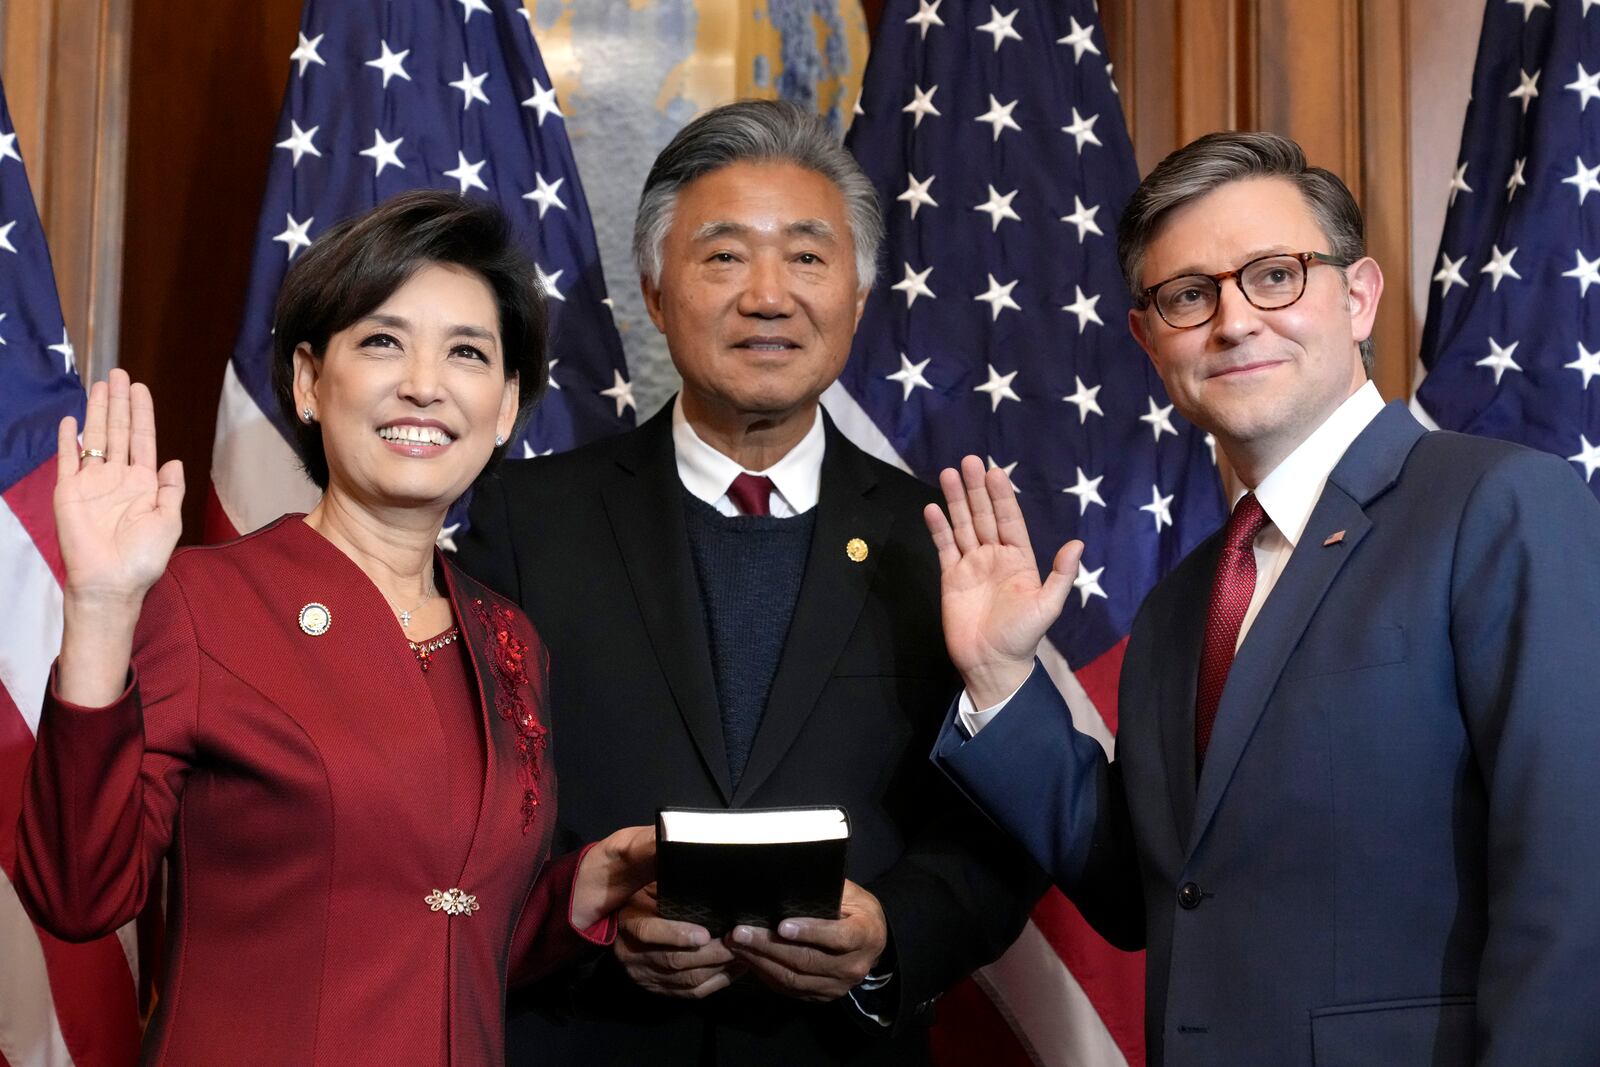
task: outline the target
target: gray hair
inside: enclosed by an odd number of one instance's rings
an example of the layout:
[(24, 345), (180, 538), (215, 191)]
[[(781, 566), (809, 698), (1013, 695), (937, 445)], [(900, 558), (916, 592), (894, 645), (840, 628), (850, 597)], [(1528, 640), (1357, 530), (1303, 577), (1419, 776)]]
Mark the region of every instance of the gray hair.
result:
[(853, 239), (859, 292), (872, 286), (884, 225), (876, 190), (849, 151), (818, 116), (789, 101), (745, 100), (714, 108), (685, 125), (657, 157), (646, 180), (634, 224), (633, 251), (639, 271), (657, 285), (661, 278), (663, 241), (671, 225), (678, 194), (684, 186), (712, 171), (739, 162), (784, 162), (814, 172), (830, 180), (842, 194)]
[[(1165, 157), (1137, 187), (1118, 225), (1118, 254), (1124, 276), (1137, 305), (1143, 306), (1140, 275), (1147, 246), (1170, 213), (1232, 181), (1261, 177), (1283, 178), (1297, 187), (1329, 242), (1328, 254), (1345, 266), (1366, 256), (1364, 219), (1346, 183), (1328, 169), (1309, 166), (1301, 146), (1286, 137), (1264, 132), (1216, 132), (1200, 137)], [(1371, 336), (1359, 343), (1362, 362), (1370, 377), (1375, 362)]]

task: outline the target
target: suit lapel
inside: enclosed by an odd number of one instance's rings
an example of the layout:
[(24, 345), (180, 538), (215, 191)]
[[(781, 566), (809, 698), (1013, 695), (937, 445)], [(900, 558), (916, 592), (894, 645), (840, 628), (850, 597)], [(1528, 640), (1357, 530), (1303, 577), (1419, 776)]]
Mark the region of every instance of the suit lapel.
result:
[[(1195, 815), (1189, 845), (1191, 851), (1200, 843), (1287, 662), (1333, 581), (1372, 527), (1364, 508), (1396, 482), (1407, 455), (1425, 431), (1400, 403), (1393, 403), (1380, 412), (1353, 442), (1335, 468), (1288, 563), (1252, 625), (1233, 662), (1220, 701), (1215, 725), (1198, 784)], [(1325, 544), (1339, 530), (1344, 536)]]
[[(851, 633), (878, 564), (894, 515), (868, 498), (877, 478), (866, 458), (850, 444), (824, 415), (827, 438), (815, 527), (799, 596), (748, 764), (734, 796), (734, 806), (743, 806), (777, 767), (809, 717)], [(846, 555), (846, 545), (855, 538), (868, 545), (867, 557), (857, 563)]]
[[(1371, 527), (1360, 506), (1330, 482), (1324, 491), (1293, 554), (1238, 650), (1223, 690), (1199, 782), (1190, 848), (1197, 845), (1273, 692), (1277, 679), (1330, 585)], [(1321, 544), (1331, 531), (1345, 529), (1345, 539), (1329, 547)], [(1190, 698), (1190, 722), (1194, 714)]]
[(1162, 745), (1176, 838), (1185, 842), (1193, 821), (1197, 785), (1195, 759), (1195, 702), (1205, 616), (1210, 594), (1210, 579), (1214, 571), (1221, 544), (1219, 535), (1206, 541), (1184, 565), (1184, 572), (1174, 576), (1175, 582), (1167, 598), (1170, 605), (1199, 606), (1197, 610), (1179, 611), (1159, 673), (1156, 696), (1158, 707), (1172, 709), (1172, 713), (1159, 716)]
[(617, 459), (626, 474), (606, 486), (601, 495), (649, 638), (685, 725), (726, 804), (733, 798), (700, 591), (693, 568), (671, 435), (671, 404), (634, 438), (637, 447)]

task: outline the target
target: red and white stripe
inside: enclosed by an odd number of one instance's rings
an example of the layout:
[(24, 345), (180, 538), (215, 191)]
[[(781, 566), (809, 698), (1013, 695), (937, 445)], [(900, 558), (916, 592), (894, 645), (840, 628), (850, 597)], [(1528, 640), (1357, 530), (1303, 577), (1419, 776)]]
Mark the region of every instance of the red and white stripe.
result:
[(212, 460), (212, 480), (205, 518), (205, 539), (209, 542), (225, 541), (259, 528), (289, 512), (309, 512), (319, 498), (318, 490), (302, 471), (293, 449), (243, 386), (231, 362), (227, 368), (220, 401)]
[[(1095, 933), (1068, 900), (1052, 888), (1036, 907), (1021, 936), (1001, 958), (942, 999), (934, 1037), (934, 1056), (943, 1067), (979, 1062), (988, 1067), (1143, 1067), (1145, 1056), (1143, 1029), (1144, 954), (1120, 952)], [(1116, 687), (1126, 640), (1093, 662), (1074, 671), (1051, 643), (1042, 643), (1038, 656), (1069, 706), (1076, 728), (1099, 741), (1111, 757), (1116, 726)], [(866, 412), (837, 382), (823, 395), (823, 403), (843, 433), (866, 452), (909, 472), (908, 467)]]
[(50, 507), (56, 466), (51, 460), (6, 491), (0, 504), (0, 585), (11, 613), (0, 633), (0, 947), (0, 1064), (9, 1067), (119, 1067), (137, 1062), (140, 1028), (137, 995), (137, 946), (132, 923), (114, 936), (79, 946), (62, 942), (34, 926), (22, 909), (11, 880), (15, 867), (15, 832), (24, 776), (32, 749), (49, 670), (59, 647), (62, 622), (61, 568)]

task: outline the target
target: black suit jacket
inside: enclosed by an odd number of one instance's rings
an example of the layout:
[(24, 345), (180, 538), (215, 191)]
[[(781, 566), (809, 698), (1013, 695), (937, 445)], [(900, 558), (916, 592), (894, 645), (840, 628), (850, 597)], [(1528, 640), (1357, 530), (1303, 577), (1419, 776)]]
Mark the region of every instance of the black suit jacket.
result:
[[(847, 876), (878, 895), (889, 923), (898, 995), (891, 1032), (869, 1023), (846, 1000), (819, 1006), (776, 996), (748, 979), (699, 1003), (646, 994), (628, 981), (612, 958), (580, 977), (535, 988), (513, 1005), (509, 1050), (511, 1063), (925, 1063), (929, 1001), (975, 968), (996, 958), (1017, 934), (1044, 883), (1038, 870), (930, 769), (925, 757), (958, 682), (945, 651), (940, 622), (937, 561), (920, 515), (933, 490), (858, 450), (829, 421), (815, 529), (799, 598), (750, 759), (736, 790), (731, 787), (700, 591), (689, 549), (668, 409), (639, 429), (561, 456), (508, 463), (480, 489), (460, 555), (465, 569), (524, 605), (550, 650), (553, 747), (562, 789), (557, 849), (653, 819), (660, 805), (734, 807), (837, 803), (849, 809), (852, 827)], [(857, 537), (869, 546), (864, 561), (848, 559), (845, 545)]]

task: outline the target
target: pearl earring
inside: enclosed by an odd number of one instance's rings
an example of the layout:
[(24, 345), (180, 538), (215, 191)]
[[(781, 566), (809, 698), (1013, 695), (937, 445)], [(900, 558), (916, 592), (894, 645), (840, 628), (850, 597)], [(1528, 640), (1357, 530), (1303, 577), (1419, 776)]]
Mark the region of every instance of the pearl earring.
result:
[(504, 445), (506, 441), (505, 435), (497, 435), (495, 439), (495, 446), (500, 447)]
[(314, 421), (314, 416), (312, 410), (307, 406), (302, 409), (302, 418), (305, 423), (310, 424)]

